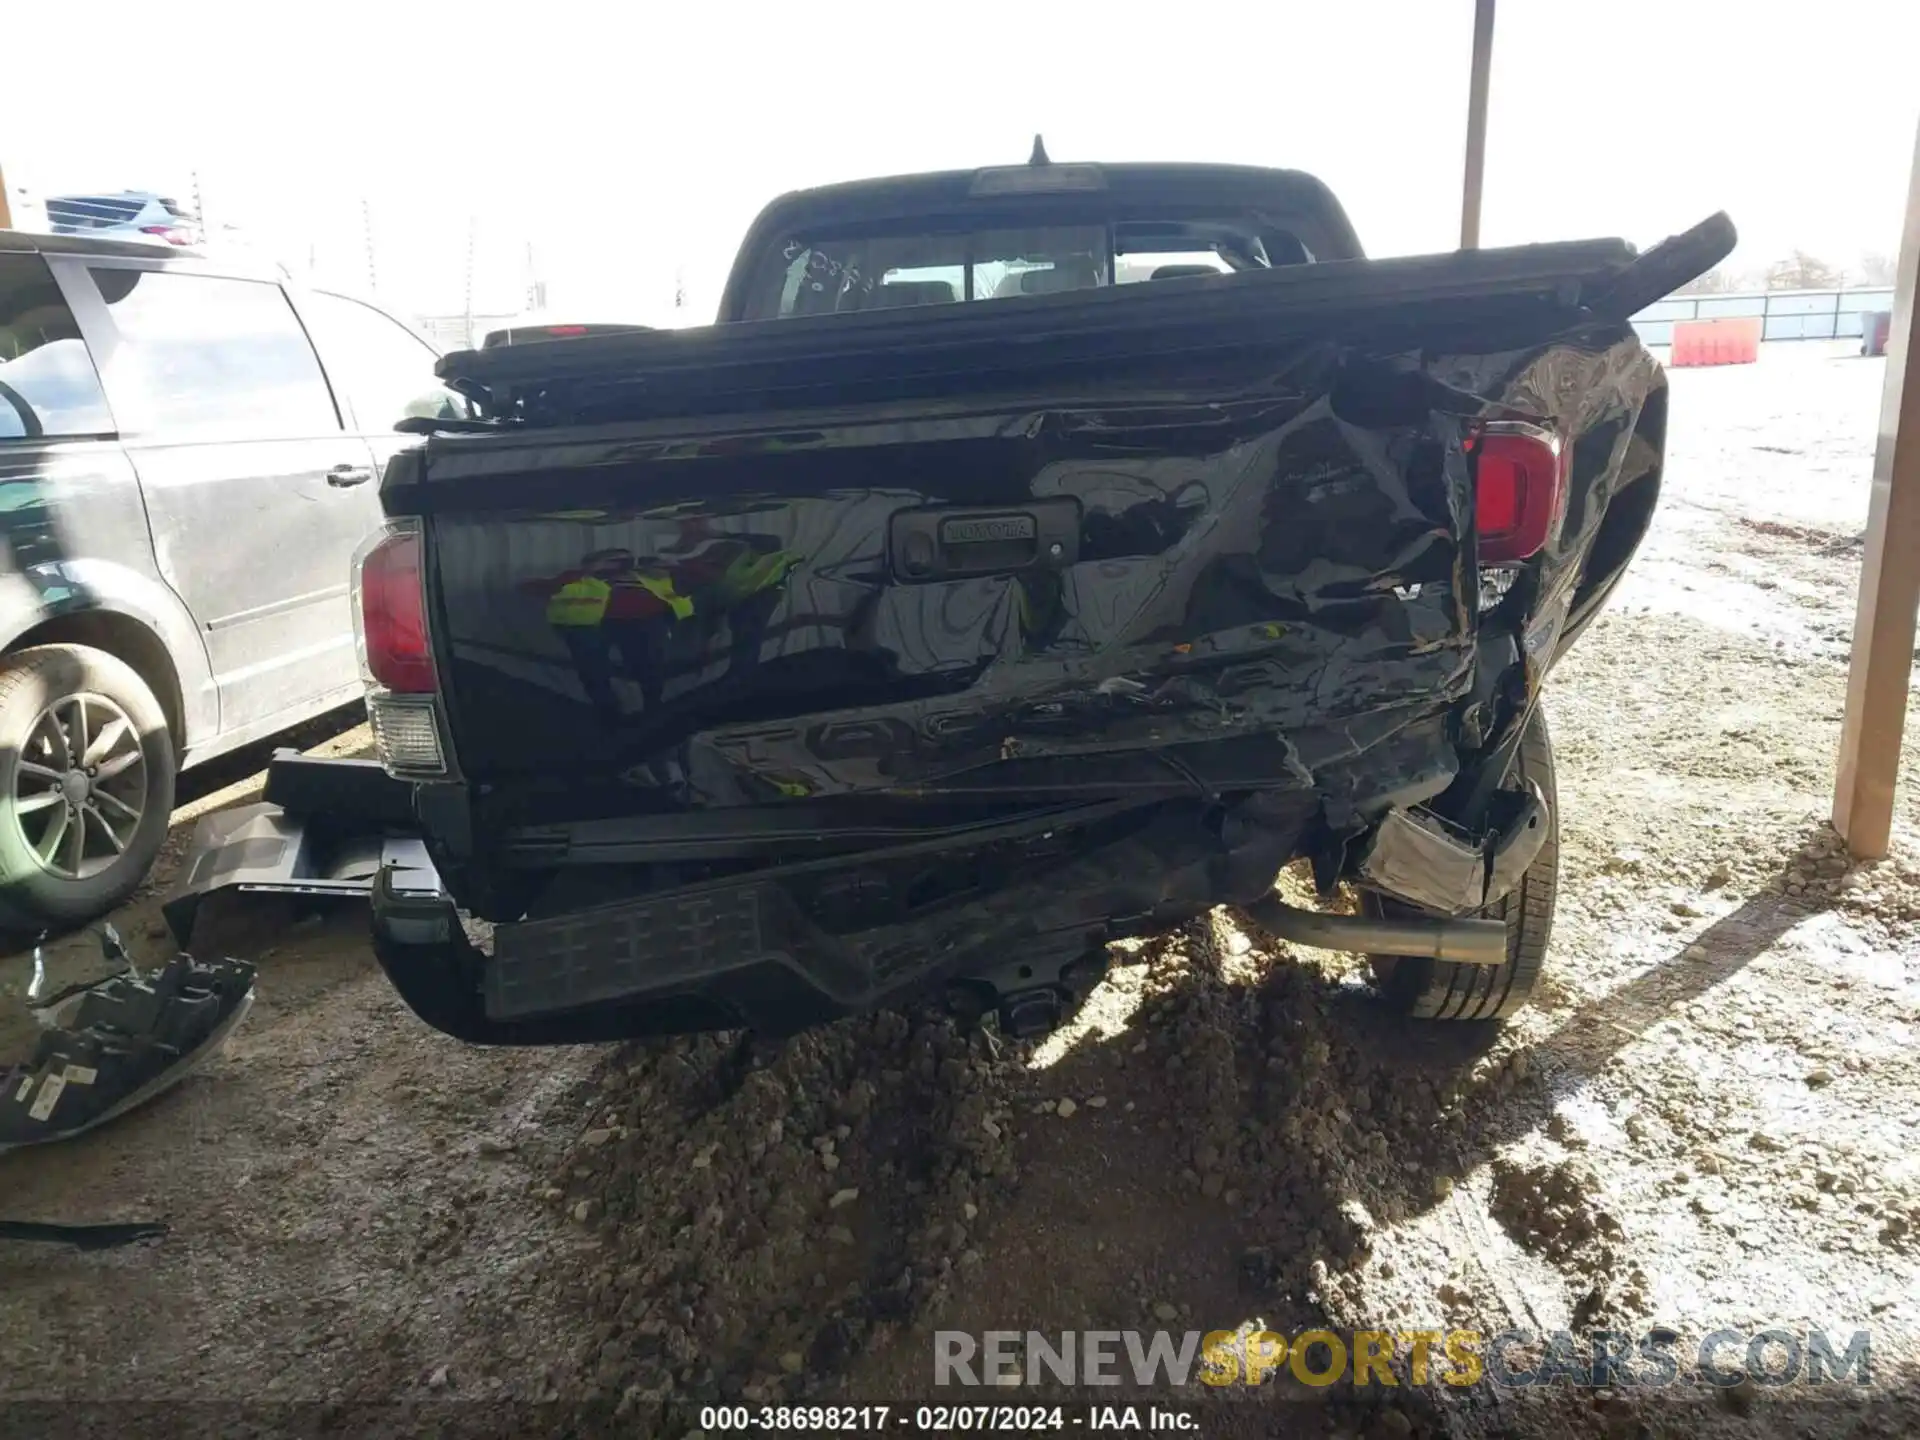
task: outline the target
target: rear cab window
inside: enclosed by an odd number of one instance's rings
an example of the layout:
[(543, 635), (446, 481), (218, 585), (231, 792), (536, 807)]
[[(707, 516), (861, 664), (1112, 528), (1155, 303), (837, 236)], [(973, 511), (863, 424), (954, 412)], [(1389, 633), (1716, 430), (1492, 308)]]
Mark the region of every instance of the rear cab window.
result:
[(285, 292), (276, 283), (205, 275), (184, 271), (101, 266), (90, 269), (117, 336), (106, 372), (107, 391), (127, 433), (179, 440), (281, 439), (313, 437), (341, 431), (340, 417), (318, 357)]
[(853, 312), (1096, 287), (1107, 283), (1110, 270), (1109, 236), (1104, 226), (1043, 227), (922, 234), (893, 233), (837, 238), (789, 239), (780, 250), (783, 267), (778, 313), (782, 316)]
[[(1059, 293), (1145, 281), (1268, 269), (1275, 263), (1260, 235), (1224, 223), (1044, 226), (922, 233), (908, 231), (787, 238), (764, 273), (779, 283), (778, 295), (757, 294), (749, 318), (792, 317)], [(1304, 263), (1308, 258), (1301, 249), (1279, 263)]]
[(112, 435), (115, 423), (90, 354), (73, 315), (44, 259), (37, 254), (0, 253), (0, 441), (79, 438)]
[(1279, 265), (1310, 263), (1312, 256), (1294, 235), (1259, 230), (1253, 223), (1198, 219), (1147, 224), (1064, 225), (962, 230), (900, 228), (838, 235), (829, 232), (785, 237), (758, 267), (759, 282), (748, 298), (746, 318), (788, 318), (1057, 293), (1148, 281), (1263, 270)]

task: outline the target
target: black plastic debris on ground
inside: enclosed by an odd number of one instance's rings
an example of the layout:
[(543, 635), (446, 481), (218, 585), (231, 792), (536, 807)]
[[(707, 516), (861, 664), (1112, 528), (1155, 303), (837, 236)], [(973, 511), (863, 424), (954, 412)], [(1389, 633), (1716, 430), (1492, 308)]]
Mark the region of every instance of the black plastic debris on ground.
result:
[[(176, 1085), (215, 1053), (248, 1012), (254, 995), (255, 966), (235, 960), (204, 961), (182, 954), (144, 976), (134, 968), (63, 993), (37, 1007), (46, 1025), (30, 1058), (0, 1073), (0, 1151), (74, 1137), (126, 1113)], [(103, 937), (110, 956), (118, 950), (117, 937)]]
[(11, 1241), (62, 1244), (86, 1251), (114, 1248), (165, 1235), (170, 1227), (160, 1222), (110, 1223), (71, 1225), (37, 1222), (0, 1220), (0, 1242)]

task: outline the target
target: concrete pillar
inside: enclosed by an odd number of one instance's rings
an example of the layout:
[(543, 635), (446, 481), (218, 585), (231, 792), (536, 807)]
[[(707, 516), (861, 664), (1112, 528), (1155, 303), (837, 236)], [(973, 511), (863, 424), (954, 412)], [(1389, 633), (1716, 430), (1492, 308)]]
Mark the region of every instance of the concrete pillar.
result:
[(1920, 138), (1917, 134), (1896, 284), (1861, 582), (1859, 592), (1832, 818), (1854, 857), (1882, 858), (1889, 850), (1920, 600), (1920, 306), (1916, 306), (1916, 282), (1920, 280)]

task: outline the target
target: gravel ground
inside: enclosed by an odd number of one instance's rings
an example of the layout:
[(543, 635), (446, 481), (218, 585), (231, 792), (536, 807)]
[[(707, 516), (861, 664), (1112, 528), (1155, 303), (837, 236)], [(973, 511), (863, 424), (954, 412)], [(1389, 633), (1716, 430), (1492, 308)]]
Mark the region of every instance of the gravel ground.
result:
[[(1521, 1391), (1427, 1385), (1158, 1392), (1202, 1412), (1205, 1435), (1911, 1434), (1920, 1432), (1920, 1162), (1911, 1144), (1920, 1103), (1920, 731), (1905, 756), (1899, 841), (1892, 860), (1852, 867), (1826, 824), (1882, 365), (1822, 345), (1770, 346), (1758, 367), (1675, 374), (1668, 490), (1652, 537), (1612, 610), (1582, 640), (1549, 689), (1562, 809), (1563, 866), (1552, 975), (1537, 1003), (1500, 1034), (1400, 1024), (1368, 1008), (1356, 958), (1278, 947), (1226, 915), (1126, 951), (1072, 1028), (1034, 1049), (911, 1015), (863, 1018), (748, 1057), (723, 1039), (522, 1055), (466, 1049), (416, 1024), (377, 975), (358, 923), (231, 907), (213, 917), (217, 942), (261, 961), (260, 1001), (224, 1059), (140, 1116), (57, 1150), (0, 1158), (0, 1210), (23, 1219), (167, 1219), (163, 1241), (91, 1256), (40, 1246), (0, 1247), (0, 1399), (482, 1400), (461, 1413), (506, 1425), (507, 1402), (597, 1400), (629, 1434), (679, 1434), (689, 1401), (927, 1397), (934, 1329), (1445, 1329), (1670, 1328), (1678, 1350), (1716, 1328), (1871, 1329), (1874, 1385), (1866, 1402), (1787, 1388)], [(120, 923), (143, 959), (165, 953), (150, 893)], [(199, 783), (199, 809), (247, 797), (241, 771)], [(25, 984), (25, 957), (0, 959), (0, 1014)], [(55, 947), (56, 969), (92, 964), (84, 941)]]

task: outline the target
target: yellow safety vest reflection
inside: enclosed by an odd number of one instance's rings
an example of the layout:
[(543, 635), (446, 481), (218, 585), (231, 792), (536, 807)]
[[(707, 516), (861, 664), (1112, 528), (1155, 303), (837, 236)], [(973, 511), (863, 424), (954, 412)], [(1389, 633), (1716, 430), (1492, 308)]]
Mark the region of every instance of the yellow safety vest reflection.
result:
[(729, 603), (739, 601), (781, 582), (798, 561), (798, 557), (790, 552), (778, 551), (760, 556), (750, 551), (731, 561), (723, 573), (718, 588), (724, 601)]
[(631, 577), (634, 582), (669, 606), (677, 619), (688, 619), (694, 612), (694, 605), (691, 599), (680, 595), (676, 590), (671, 577), (636, 573)]
[(585, 576), (567, 582), (554, 592), (547, 603), (546, 616), (549, 625), (568, 628), (598, 626), (604, 618), (612, 593), (612, 586), (605, 580), (592, 576)]

